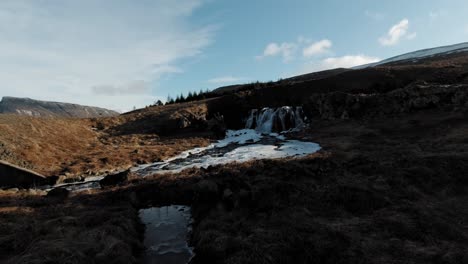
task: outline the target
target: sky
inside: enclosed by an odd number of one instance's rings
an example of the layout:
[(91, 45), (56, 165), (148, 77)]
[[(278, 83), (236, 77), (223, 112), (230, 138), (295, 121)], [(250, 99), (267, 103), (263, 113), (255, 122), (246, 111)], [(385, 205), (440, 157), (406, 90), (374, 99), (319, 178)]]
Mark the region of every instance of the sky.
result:
[(353, 1), (341, 0), (256, 0), (138, 0), (0, 0), (0, 96), (30, 97), (34, 99), (75, 103), (103, 107), (123, 112), (135, 107), (139, 108), (181, 93), (210, 89), (233, 84), (275, 80), (310, 72), (340, 67), (350, 67), (373, 62), (411, 51), (468, 41), (468, 0), (357, 0)]

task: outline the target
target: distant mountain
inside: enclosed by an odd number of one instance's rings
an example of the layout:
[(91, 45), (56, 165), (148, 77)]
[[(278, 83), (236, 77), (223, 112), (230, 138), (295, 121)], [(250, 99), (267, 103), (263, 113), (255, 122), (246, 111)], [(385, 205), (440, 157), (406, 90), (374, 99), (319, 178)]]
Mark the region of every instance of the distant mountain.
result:
[(119, 113), (111, 110), (96, 107), (84, 106), (75, 104), (55, 102), (42, 101), (26, 98), (4, 97), (0, 103), (0, 113), (7, 114), (14, 114), (27, 116), (44, 117), (61, 117), (84, 118), (103, 117), (107, 117), (119, 115)]
[(468, 42), (458, 44), (427, 49), (420, 50), (413, 52), (408, 53), (386, 59), (379, 62), (358, 66), (352, 69), (360, 69), (382, 65), (387, 64), (397, 63), (412, 62), (417, 62), (418, 60), (432, 58), (454, 54), (464, 52), (468, 52)]

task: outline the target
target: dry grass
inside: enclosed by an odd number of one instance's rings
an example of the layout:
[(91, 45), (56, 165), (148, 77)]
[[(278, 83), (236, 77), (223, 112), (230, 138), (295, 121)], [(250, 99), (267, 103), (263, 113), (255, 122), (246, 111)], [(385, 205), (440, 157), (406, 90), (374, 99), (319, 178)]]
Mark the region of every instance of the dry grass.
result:
[[(132, 119), (138, 118), (138, 113), (127, 116), (97, 120), (85, 119), (33, 118), (8, 115), (0, 115), (0, 158), (21, 166), (32, 169), (47, 176), (70, 174), (100, 173), (117, 169), (125, 169), (139, 163), (149, 163), (172, 156), (179, 152), (198, 146), (203, 146), (209, 143), (209, 139), (198, 137), (176, 138), (160, 138), (156, 133), (143, 134), (136, 132), (130, 135), (117, 135), (112, 131), (112, 127)], [(104, 125), (98, 122), (104, 122), (105, 129), (96, 132), (96, 127)]]
[[(50, 205), (47, 198), (32, 197), (16, 199), (1, 198), (1, 203), (5, 204), (0, 211), (0, 262), (5, 263), (133, 263), (137, 261), (136, 257), (141, 248), (140, 240), (142, 227), (139, 222), (136, 209), (129, 204), (119, 200), (112, 202), (98, 197), (78, 196), (62, 204)], [(21, 206), (8, 206), (12, 203), (17, 203)]]

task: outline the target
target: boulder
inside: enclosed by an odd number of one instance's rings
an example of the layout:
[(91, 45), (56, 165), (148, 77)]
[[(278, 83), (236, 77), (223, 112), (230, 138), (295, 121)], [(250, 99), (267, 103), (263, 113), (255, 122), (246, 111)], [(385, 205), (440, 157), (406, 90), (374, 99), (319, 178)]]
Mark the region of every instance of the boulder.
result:
[(47, 193), (47, 197), (56, 199), (63, 200), (67, 198), (68, 198), (70, 191), (64, 188), (59, 187), (51, 190)]
[(179, 129), (182, 129), (187, 128), (191, 126), (191, 122), (187, 117), (183, 116), (177, 120), (177, 125)]
[(122, 171), (114, 174), (110, 174), (108, 175), (103, 179), (99, 181), (99, 182), (102, 187), (113, 186), (121, 184), (126, 181), (127, 181), (130, 173), (130, 170), (125, 170), (127, 171)]

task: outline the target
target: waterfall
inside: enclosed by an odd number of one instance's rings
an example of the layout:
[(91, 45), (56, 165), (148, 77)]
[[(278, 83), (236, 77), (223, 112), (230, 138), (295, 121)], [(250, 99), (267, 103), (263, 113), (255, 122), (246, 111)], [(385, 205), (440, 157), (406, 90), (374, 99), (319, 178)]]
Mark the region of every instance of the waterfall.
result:
[(251, 110), (248, 117), (246, 121), (246, 129), (254, 129), (260, 132), (266, 133), (286, 131), (287, 130), (297, 128), (304, 124), (305, 119), (303, 112), (302, 107), (296, 107), (285, 106), (278, 108), (264, 108), (260, 110), (256, 109)]

